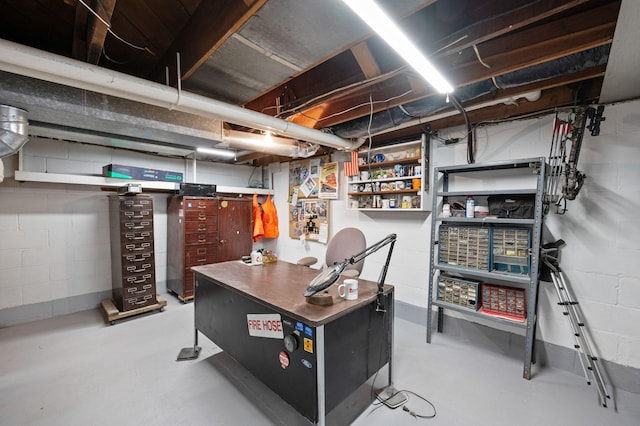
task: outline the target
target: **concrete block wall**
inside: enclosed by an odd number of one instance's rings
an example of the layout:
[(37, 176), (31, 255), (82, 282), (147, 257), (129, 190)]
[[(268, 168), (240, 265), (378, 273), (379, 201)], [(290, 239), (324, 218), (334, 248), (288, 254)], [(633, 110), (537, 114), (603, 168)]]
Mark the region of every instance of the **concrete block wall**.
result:
[[(586, 134), (577, 167), (589, 177), (576, 200), (568, 202), (568, 212), (564, 215), (550, 214), (545, 222), (544, 241), (563, 238), (568, 244), (562, 249), (561, 264), (579, 302), (594, 340), (596, 352), (603, 358), (618, 365), (640, 369), (640, 275), (640, 222), (637, 218), (640, 210), (640, 101), (606, 106), (600, 136), (594, 137)], [(359, 212), (346, 210), (344, 194), (340, 199), (331, 203), (330, 236), (343, 227), (355, 226), (363, 230), (370, 245), (392, 232), (399, 234), (386, 282), (396, 285), (396, 300), (425, 310), (427, 303), (431, 214), (427, 212)], [(535, 157), (548, 157), (551, 143), (553, 115), (545, 117), (477, 128), (476, 163)], [(540, 288), (539, 305), (538, 339), (571, 350), (573, 343), (568, 321), (560, 312), (552, 284), (543, 283)], [(323, 259), (326, 245), (313, 242), (303, 245), (297, 240), (290, 239), (282, 226), (278, 241), (267, 243), (285, 260), (293, 261), (309, 255)], [(433, 153), (430, 164), (430, 177), (433, 166), (466, 164), (466, 147), (464, 143), (445, 145), (434, 140), (432, 144)], [(382, 250), (365, 260), (362, 278), (377, 281), (386, 253)], [(288, 186), (288, 168), (283, 166), (274, 176), (275, 193), (286, 193)], [(288, 208), (284, 197), (277, 197), (276, 202), (280, 223), (286, 223)], [(465, 137), (465, 128), (452, 128), (441, 132), (441, 137)], [(447, 311), (449, 315), (501, 328), (494, 324)], [(503, 327), (507, 331), (518, 333), (511, 328)]]
[(640, 102), (630, 102), (609, 106), (604, 110), (607, 120), (603, 122), (600, 136), (586, 138), (579, 165), (587, 177), (583, 190), (571, 207), (572, 211), (563, 217), (556, 217), (549, 224), (549, 230), (555, 235), (559, 235), (567, 241), (568, 245), (563, 251), (562, 258), (566, 273), (572, 285), (602, 356), (623, 365), (640, 366), (640, 332), (634, 325), (640, 321), (640, 297), (637, 297), (640, 274), (637, 264), (640, 257), (640, 222), (637, 218), (640, 205)]
[[(112, 193), (93, 186), (17, 182), (11, 178), (17, 165), (17, 156), (3, 159), (5, 180), (0, 185), (0, 326), (4, 326), (97, 307), (102, 299), (111, 297), (111, 270), (108, 202), (107, 195)], [(190, 161), (154, 156), (135, 152), (42, 138), (32, 138), (23, 148), (24, 171), (70, 174), (101, 175), (103, 165), (115, 163), (183, 172)], [(159, 293), (166, 293), (167, 238), (166, 193), (150, 193), (154, 198), (154, 222), (156, 273), (157, 289)], [(240, 187), (245, 187), (254, 167), (199, 162), (197, 166), (197, 182)]]
[[(640, 330), (635, 326), (640, 320), (639, 271), (637, 264), (640, 254), (640, 223), (637, 219), (640, 206), (640, 102), (636, 101), (606, 106), (599, 136), (585, 135), (577, 168), (588, 176), (576, 200), (568, 201), (566, 214), (560, 215), (552, 211), (545, 220), (544, 241), (565, 240), (567, 244), (561, 251), (561, 266), (577, 300), (594, 341), (595, 350), (602, 358), (623, 366), (640, 367)], [(477, 132), (477, 162), (544, 156), (548, 158), (552, 134), (553, 115), (542, 118), (484, 127)], [(540, 288), (538, 332), (537, 338), (552, 344), (572, 348), (573, 340), (568, 321), (557, 305), (557, 297), (551, 283), (542, 283)], [(463, 164), (466, 157), (465, 146), (448, 146), (435, 147), (434, 165)], [(461, 133), (464, 129), (449, 129), (452, 134)]]
[[(636, 325), (640, 319), (640, 275), (637, 265), (640, 254), (640, 226), (636, 216), (640, 209), (640, 101), (606, 106), (600, 137), (585, 136), (578, 168), (589, 176), (578, 198), (568, 204), (569, 211), (563, 216), (550, 214), (546, 222), (545, 239), (563, 238), (568, 244), (562, 251), (562, 265), (579, 301), (601, 357), (618, 365), (640, 369), (640, 331)], [(0, 326), (97, 306), (102, 296), (110, 294), (110, 269), (108, 264), (108, 245), (102, 240), (108, 236), (105, 193), (94, 187), (21, 183), (6, 178), (0, 185)], [(397, 301), (426, 310), (429, 264), (430, 212), (360, 212), (347, 210), (344, 195), (340, 200), (332, 201), (330, 235), (345, 227), (354, 226), (363, 229), (370, 245), (393, 232), (399, 235), (386, 281), (395, 285)], [(100, 174), (102, 164), (123, 163), (187, 172), (188, 162), (66, 142), (34, 139), (25, 144), (26, 170), (62, 173), (83, 173)], [(478, 128), (476, 161), (481, 162), (549, 155), (553, 116), (540, 118)], [(280, 238), (256, 243), (276, 251), (281, 259), (291, 261), (310, 255), (323, 259), (325, 245), (314, 242), (304, 244), (287, 236), (288, 208), (285, 195), (288, 190), (288, 163), (273, 169), (275, 201), (280, 221)], [(552, 286), (543, 284), (540, 293), (538, 339), (570, 350), (572, 344), (568, 323), (557, 308)], [(199, 182), (244, 187), (255, 171), (251, 167), (198, 163)], [(156, 261), (159, 282), (164, 279), (166, 260), (166, 212), (160, 200), (156, 205)], [(467, 163), (464, 143), (446, 146), (434, 141), (430, 166)], [(382, 250), (366, 259), (362, 277), (371, 280), (377, 280), (387, 252)], [(464, 128), (453, 128), (441, 133), (443, 137), (464, 136)], [(11, 176), (16, 159), (4, 158), (5, 176)]]

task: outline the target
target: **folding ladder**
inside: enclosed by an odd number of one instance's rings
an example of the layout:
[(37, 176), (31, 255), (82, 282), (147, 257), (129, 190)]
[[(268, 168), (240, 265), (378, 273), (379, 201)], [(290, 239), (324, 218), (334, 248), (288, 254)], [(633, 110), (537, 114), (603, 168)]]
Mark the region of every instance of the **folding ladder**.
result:
[(610, 398), (605, 381), (598, 364), (599, 359), (592, 350), (592, 340), (585, 325), (578, 302), (573, 296), (559, 264), (559, 248), (566, 244), (562, 239), (555, 242), (543, 245), (541, 249), (541, 259), (543, 263), (542, 279), (546, 280), (548, 272), (553, 283), (559, 300), (558, 305), (562, 307), (564, 316), (568, 316), (574, 340), (574, 347), (577, 352), (584, 375), (588, 385), (594, 381), (597, 388), (600, 402), (604, 407), (608, 406), (606, 400)]

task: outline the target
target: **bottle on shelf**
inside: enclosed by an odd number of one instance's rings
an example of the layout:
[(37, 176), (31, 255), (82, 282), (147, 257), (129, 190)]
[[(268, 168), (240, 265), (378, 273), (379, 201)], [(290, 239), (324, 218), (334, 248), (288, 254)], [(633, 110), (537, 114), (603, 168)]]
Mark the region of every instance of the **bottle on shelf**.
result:
[(466, 212), (465, 216), (468, 218), (474, 218), (474, 216), (475, 202), (473, 197), (469, 195), (466, 199)]

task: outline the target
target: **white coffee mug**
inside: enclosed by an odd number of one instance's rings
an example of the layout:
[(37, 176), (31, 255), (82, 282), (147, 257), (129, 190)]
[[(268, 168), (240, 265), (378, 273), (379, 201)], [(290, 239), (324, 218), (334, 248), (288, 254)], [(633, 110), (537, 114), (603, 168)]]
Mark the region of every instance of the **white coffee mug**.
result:
[(256, 250), (251, 252), (251, 263), (254, 264), (262, 264), (263, 262), (263, 257), (261, 252)]
[(345, 279), (343, 284), (339, 285), (338, 292), (339, 296), (344, 298), (347, 300), (357, 300), (358, 296), (358, 280), (354, 279)]

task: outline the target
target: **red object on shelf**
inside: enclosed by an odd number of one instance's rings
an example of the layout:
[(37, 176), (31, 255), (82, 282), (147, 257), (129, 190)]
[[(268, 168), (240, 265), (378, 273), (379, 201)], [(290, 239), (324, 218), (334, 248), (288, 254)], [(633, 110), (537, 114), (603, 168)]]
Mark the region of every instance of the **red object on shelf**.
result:
[(526, 318), (526, 301), (525, 290), (516, 288), (498, 286), (486, 284), (482, 284), (482, 307), (480, 311), (490, 315), (498, 316), (510, 320), (524, 321)]

